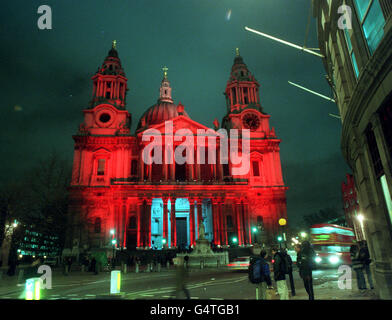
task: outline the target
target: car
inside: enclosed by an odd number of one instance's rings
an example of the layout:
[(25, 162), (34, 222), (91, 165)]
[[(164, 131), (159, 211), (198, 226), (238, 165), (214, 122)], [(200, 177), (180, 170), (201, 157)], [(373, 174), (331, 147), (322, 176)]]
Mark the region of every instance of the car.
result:
[(247, 271), (249, 267), (250, 261), (250, 256), (247, 256), (243, 257), (238, 257), (228, 264), (226, 266), (233, 270), (240, 270)]

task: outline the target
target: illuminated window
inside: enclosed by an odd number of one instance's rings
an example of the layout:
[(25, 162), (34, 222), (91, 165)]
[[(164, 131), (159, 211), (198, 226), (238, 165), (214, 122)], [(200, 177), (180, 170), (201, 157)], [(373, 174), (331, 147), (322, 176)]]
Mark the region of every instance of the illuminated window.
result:
[(355, 74), (358, 79), (359, 73), (359, 71), (355, 55), (353, 49), (349, 33), (347, 28), (344, 29), (344, 34), (346, 41), (346, 42), (348, 49), (349, 54), (351, 58), (352, 63), (355, 73)]
[(384, 34), (383, 28), (385, 24), (385, 19), (380, 5), (379, 0), (355, 0), (358, 15), (369, 49), (371, 55), (373, 54), (381, 40)]
[(259, 162), (257, 161), (252, 161), (253, 172), (253, 176), (260, 176), (259, 166)]
[(390, 222), (392, 223), (392, 205), (391, 196), (389, 190), (389, 189), (385, 175), (383, 175), (380, 180), (384, 196), (384, 197), (389, 215)]
[(97, 175), (102, 176), (105, 174), (105, 159), (98, 159), (98, 162)]
[(377, 145), (376, 139), (371, 125), (369, 125), (365, 132), (369, 149), (369, 150), (373, 164), (374, 172), (377, 179), (381, 177), (384, 173), (384, 172), (379, 152)]

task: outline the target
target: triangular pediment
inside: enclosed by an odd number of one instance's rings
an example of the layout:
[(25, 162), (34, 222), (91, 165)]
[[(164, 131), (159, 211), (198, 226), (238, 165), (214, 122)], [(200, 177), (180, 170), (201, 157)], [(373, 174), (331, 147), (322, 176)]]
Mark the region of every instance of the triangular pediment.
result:
[(146, 131), (150, 129), (159, 130), (163, 136), (167, 131), (170, 135), (170, 127), (172, 126), (174, 135), (178, 130), (182, 129), (186, 129), (190, 131), (193, 135), (197, 135), (199, 130), (205, 131), (207, 135), (212, 135), (219, 136), (219, 133), (214, 130), (203, 125), (187, 117), (181, 115), (159, 124), (153, 125), (144, 131), (139, 133), (139, 135)]

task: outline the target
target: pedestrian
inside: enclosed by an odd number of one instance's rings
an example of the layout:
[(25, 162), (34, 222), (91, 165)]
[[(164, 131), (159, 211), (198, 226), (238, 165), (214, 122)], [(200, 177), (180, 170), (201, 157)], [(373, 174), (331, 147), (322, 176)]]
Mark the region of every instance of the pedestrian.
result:
[(273, 261), (274, 279), (276, 283), (278, 293), (280, 297), (280, 300), (289, 300), (289, 296), (288, 289), (286, 281), (286, 264), (284, 259), (282, 255), (278, 250), (276, 247), (273, 247), (271, 251), (272, 251)]
[(72, 261), (73, 263), (72, 258), (73, 257), (68, 257), (67, 260), (67, 266), (68, 270), (67, 268), (67, 273), (70, 273), (71, 271)]
[(314, 294), (313, 285), (312, 272), (314, 268), (314, 260), (316, 256), (315, 252), (308, 241), (304, 241), (302, 244), (298, 244), (294, 247), (297, 253), (297, 264), (300, 276), (303, 280), (304, 286), (309, 297), (309, 300), (314, 300)]
[(364, 240), (360, 242), (360, 252), (359, 250), (360, 259), (362, 263), (366, 274), (370, 289), (372, 289), (373, 291), (374, 288), (371, 271), (370, 270), (370, 265), (371, 261), (369, 252), (366, 240)]
[(353, 244), (350, 248), (350, 256), (352, 264), (351, 265), (352, 269), (355, 271), (357, 280), (357, 285), (358, 289), (361, 293), (365, 292), (366, 288), (366, 281), (364, 275), (364, 267), (361, 261), (360, 256), (360, 249), (358, 244)]
[(257, 257), (251, 260), (249, 270), (249, 278), (252, 283), (256, 284), (259, 291), (259, 300), (267, 300), (267, 289), (273, 289), (270, 274), (270, 270), (269, 265), (265, 258), (267, 254), (265, 250), (261, 250), (260, 257)]
[(93, 256), (91, 260), (91, 267), (92, 273), (93, 271), (96, 276), (98, 273), (97, 265), (97, 261), (95, 257)]
[(291, 292), (291, 295), (294, 296), (296, 295), (294, 282), (293, 275), (293, 265), (292, 260), (290, 256), (287, 252), (287, 249), (285, 248), (284, 247), (281, 251), (282, 255), (285, 260), (286, 265), (287, 267), (287, 271), (289, 276)]
[(187, 288), (187, 283), (189, 275), (188, 270), (188, 264), (189, 256), (185, 256), (184, 258), (184, 262), (181, 264), (180, 262), (177, 266), (176, 275), (176, 291), (171, 295), (175, 295), (178, 299), (180, 292), (184, 292), (186, 296), (187, 299), (190, 299), (190, 294), (188, 289)]

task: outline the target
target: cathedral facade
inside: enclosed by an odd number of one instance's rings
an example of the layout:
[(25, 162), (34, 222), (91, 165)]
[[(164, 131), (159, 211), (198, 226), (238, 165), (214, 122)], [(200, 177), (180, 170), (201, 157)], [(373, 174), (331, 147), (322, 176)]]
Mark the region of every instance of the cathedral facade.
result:
[(282, 176), (278, 139), (273, 128), (269, 126), (269, 116), (263, 110), (259, 96), (259, 84), (249, 70), (237, 50), (225, 92), (227, 111), (220, 125), (216, 118), (213, 124), (214, 128), (209, 128), (191, 119), (184, 105), (174, 103), (171, 92), (171, 87), (165, 67), (157, 103), (145, 111), (138, 123), (135, 131), (131, 132), (131, 113), (126, 110), (127, 80), (114, 43), (102, 65), (92, 78), (93, 92), (90, 106), (84, 110), (84, 121), (73, 138), (75, 142), (72, 179), (70, 187), (69, 219), (66, 248), (118, 248), (139, 249), (188, 248), (195, 244), (201, 224), (204, 224), (205, 237), (217, 247), (236, 246), (247, 246), (257, 243), (272, 242), (280, 232), (278, 219), (287, 218), (285, 188)]

